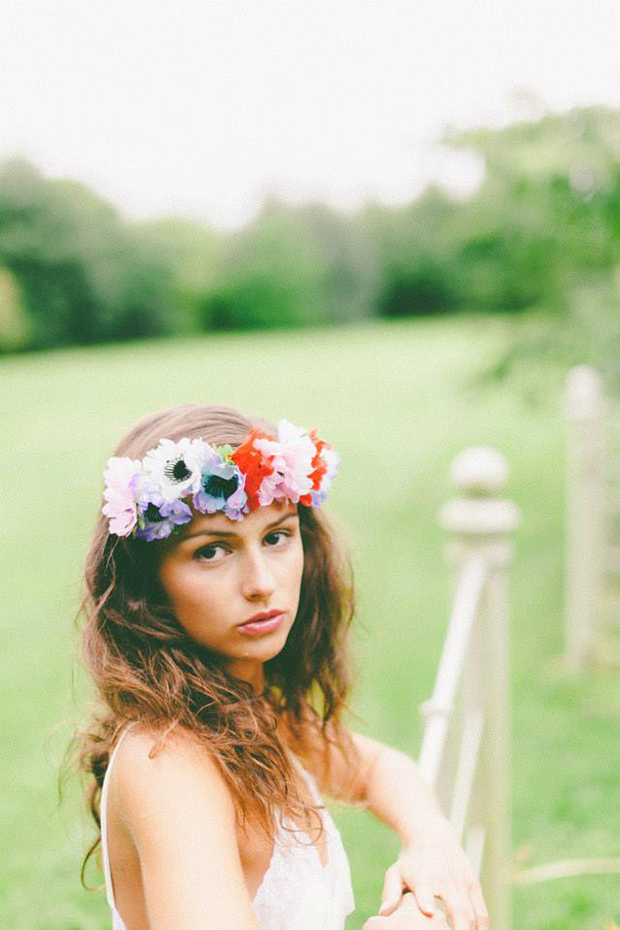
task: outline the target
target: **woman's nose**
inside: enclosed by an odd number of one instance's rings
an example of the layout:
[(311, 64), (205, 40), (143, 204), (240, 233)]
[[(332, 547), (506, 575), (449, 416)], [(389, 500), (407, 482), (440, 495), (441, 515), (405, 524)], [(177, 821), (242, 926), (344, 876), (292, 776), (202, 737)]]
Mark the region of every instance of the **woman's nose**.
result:
[(267, 600), (275, 591), (276, 583), (265, 555), (250, 553), (247, 558), (243, 567), (242, 590), (245, 597), (250, 600)]

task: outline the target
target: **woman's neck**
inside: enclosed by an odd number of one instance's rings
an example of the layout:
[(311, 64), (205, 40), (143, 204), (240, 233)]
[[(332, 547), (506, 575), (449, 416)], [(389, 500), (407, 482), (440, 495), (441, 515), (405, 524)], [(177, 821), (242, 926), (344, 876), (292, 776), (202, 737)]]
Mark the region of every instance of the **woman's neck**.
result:
[(260, 697), (263, 693), (265, 686), (264, 666), (262, 662), (254, 662), (239, 660), (230, 663), (228, 667), (229, 672), (234, 676), (248, 682), (252, 685), (255, 696)]

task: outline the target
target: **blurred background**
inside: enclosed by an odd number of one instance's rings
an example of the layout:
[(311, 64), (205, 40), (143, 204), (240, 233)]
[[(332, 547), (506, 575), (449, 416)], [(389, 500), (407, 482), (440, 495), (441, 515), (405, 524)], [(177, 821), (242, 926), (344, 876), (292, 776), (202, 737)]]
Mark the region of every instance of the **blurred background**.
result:
[[(78, 871), (93, 834), (74, 779), (58, 804), (56, 774), (74, 724), (84, 719), (91, 689), (74, 655), (81, 566), (101, 494), (102, 468), (121, 434), (145, 412), (187, 400), (223, 403), (318, 428), (343, 455), (342, 472), (327, 506), (352, 549), (361, 603), (354, 647), (360, 677), (354, 704), (369, 734), (417, 756), (422, 732), (417, 707), (431, 692), (448, 616), (448, 576), (437, 512), (450, 495), (449, 463), (466, 446), (490, 445), (504, 453), (511, 473), (505, 492), (522, 511), (511, 581), (513, 842), (515, 861), (532, 865), (570, 856), (618, 857), (620, 845), (620, 671), (609, 655), (576, 677), (563, 668), (566, 434), (563, 401), (566, 372), (574, 364), (592, 364), (600, 373), (613, 429), (620, 374), (620, 8), (615, 0), (474, 3), (343, 2), (82, 2), (23, 1), (3, 10), (0, 70), (0, 357), (3, 409), (1, 570), (5, 581), (2, 724), (4, 736), (0, 893), (2, 930), (99, 930), (110, 925), (104, 895), (81, 890)], [(514, 888), (515, 925), (523, 930), (609, 930), (620, 917), (620, 875), (573, 876)], [(398, 850), (398, 839), (365, 814), (335, 811), (350, 856), (358, 907), (346, 927), (357, 930), (379, 905), (384, 872)]]

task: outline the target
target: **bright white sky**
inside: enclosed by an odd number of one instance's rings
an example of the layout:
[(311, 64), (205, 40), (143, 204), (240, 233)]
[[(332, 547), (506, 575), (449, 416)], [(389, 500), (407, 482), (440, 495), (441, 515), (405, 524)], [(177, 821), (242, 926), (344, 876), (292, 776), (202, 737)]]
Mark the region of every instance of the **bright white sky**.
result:
[(553, 109), (564, 110), (575, 104), (605, 103), (620, 107), (620, 0), (295, 0), (12, 0), (0, 12), (0, 159), (20, 153), (34, 161), (48, 176), (72, 176), (86, 182), (132, 217), (143, 217), (174, 213), (201, 218), (218, 227), (238, 226), (254, 214), (268, 189), (291, 201), (320, 197), (341, 208), (354, 209), (370, 196), (391, 203), (407, 201), (433, 176), (463, 191), (476, 180), (476, 166), (466, 160), (452, 161), (433, 144), (445, 125), (497, 124), (536, 112), (529, 95)]

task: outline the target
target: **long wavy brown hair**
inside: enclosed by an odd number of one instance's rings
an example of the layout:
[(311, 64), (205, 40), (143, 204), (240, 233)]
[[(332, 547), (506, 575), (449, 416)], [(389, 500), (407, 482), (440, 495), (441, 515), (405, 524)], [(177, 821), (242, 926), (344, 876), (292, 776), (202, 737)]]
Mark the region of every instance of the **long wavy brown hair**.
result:
[[(257, 696), (251, 684), (230, 674), (215, 654), (191, 639), (174, 617), (158, 580), (159, 544), (109, 535), (106, 517), (99, 514), (85, 566), (85, 596), (79, 613), (81, 658), (95, 685), (95, 697), (85, 724), (77, 728), (68, 750), (87, 779), (86, 802), (97, 826), (97, 835), (84, 857), (81, 874), (83, 884), (87, 862), (100, 843), (100, 798), (104, 775), (118, 735), (129, 721), (140, 721), (157, 735), (152, 754), (160, 750), (168, 733), (177, 725), (187, 729), (208, 748), (226, 781), (244, 826), (247, 820), (272, 839), (276, 818), (314, 815), (323, 829), (317, 806), (306, 804), (297, 788), (294, 771), (277, 728), (281, 719), (297, 753), (303, 758), (311, 747), (321, 746), (327, 768), (333, 750), (345, 754), (352, 774), (359, 770), (356, 747), (341, 720), (354, 682), (347, 648), (354, 607), (351, 568), (324, 516), (313, 508), (298, 505), (304, 561), (298, 613), (283, 650), (264, 665), (265, 690)], [(210, 442), (238, 447), (253, 427), (274, 435), (274, 427), (260, 418), (249, 418), (230, 407), (186, 403), (144, 417), (120, 442), (114, 454), (139, 459), (161, 439), (202, 438)]]

